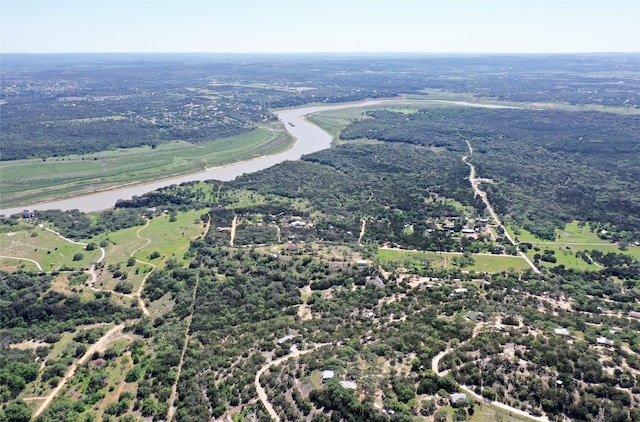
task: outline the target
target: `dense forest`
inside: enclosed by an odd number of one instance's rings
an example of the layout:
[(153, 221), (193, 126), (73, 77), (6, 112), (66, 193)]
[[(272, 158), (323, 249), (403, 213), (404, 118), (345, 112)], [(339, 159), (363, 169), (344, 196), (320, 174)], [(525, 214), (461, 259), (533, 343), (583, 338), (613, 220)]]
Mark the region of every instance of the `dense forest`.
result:
[(635, 240), (640, 230), (640, 197), (636, 188), (640, 174), (637, 163), (640, 158), (640, 116), (611, 113), (500, 109), (448, 108), (423, 109), (411, 114), (384, 111), (367, 113), (367, 118), (356, 122), (342, 132), (341, 137), (346, 140), (363, 138), (441, 148), (465, 154), (468, 141), (473, 149), (472, 161), (481, 177), (491, 179), (486, 188), (491, 201), (498, 212), (514, 220), (525, 229), (543, 238), (553, 240), (554, 230), (573, 220), (590, 221), (614, 230), (616, 239)]

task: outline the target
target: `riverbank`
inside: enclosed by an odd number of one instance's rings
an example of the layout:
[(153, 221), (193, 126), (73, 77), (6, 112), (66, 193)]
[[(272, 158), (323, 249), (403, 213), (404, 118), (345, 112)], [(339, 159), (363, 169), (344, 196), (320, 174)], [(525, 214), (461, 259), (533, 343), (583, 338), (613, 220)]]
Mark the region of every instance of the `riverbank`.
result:
[(243, 174), (257, 172), (282, 162), (300, 159), (302, 155), (308, 154), (329, 148), (332, 140), (331, 136), (318, 127), (305, 120), (304, 116), (313, 113), (326, 110), (368, 106), (379, 104), (384, 100), (371, 100), (358, 102), (305, 107), (275, 111), (287, 132), (297, 140), (286, 151), (275, 154), (261, 156), (253, 159), (217, 167), (203, 171), (130, 186), (120, 186), (104, 191), (64, 199), (38, 203), (34, 203), (0, 209), (0, 214), (7, 216), (21, 212), (26, 209), (31, 211), (35, 210), (56, 209), (66, 210), (77, 209), (83, 212), (99, 211), (112, 208), (119, 199), (129, 199), (160, 188), (166, 186), (187, 182), (209, 180), (230, 181)]

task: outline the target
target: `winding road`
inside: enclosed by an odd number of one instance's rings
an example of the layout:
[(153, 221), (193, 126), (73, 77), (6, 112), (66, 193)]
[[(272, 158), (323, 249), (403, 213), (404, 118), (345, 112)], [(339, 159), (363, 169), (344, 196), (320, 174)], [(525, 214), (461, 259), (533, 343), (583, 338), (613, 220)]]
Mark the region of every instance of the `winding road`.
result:
[(30, 262), (35, 264), (39, 271), (42, 272), (44, 271), (41, 265), (36, 261), (32, 259), (27, 258), (17, 257), (10, 256), (0, 255), (0, 258), (4, 259), (21, 260)]
[(299, 350), (293, 345), (291, 353), (275, 360), (266, 363), (256, 374), (254, 382), (258, 397), (263, 404), (269, 414), (275, 421), (280, 422), (280, 418), (269, 401), (266, 392), (260, 383), (260, 377), (272, 366), (278, 365), (289, 359), (298, 357), (312, 352), (324, 346), (328, 345), (327, 342), (302, 351)]
[[(146, 281), (153, 271), (149, 271), (143, 278), (135, 296), (137, 297), (138, 303), (144, 315), (147, 316), (150, 314), (142, 298), (142, 294), (144, 287)], [(139, 239), (146, 240), (145, 244), (139, 247), (130, 254), (131, 258), (136, 253), (145, 247), (151, 244), (151, 239), (140, 236), (141, 231), (149, 226), (151, 220), (147, 220), (146, 224), (142, 227), (136, 231), (136, 235)], [(136, 262), (147, 265), (151, 266), (154, 271), (157, 267), (155, 264), (137, 259), (136, 258)]]
[[(489, 403), (493, 406), (509, 412), (511, 414), (515, 414), (530, 419), (541, 422), (549, 422), (549, 419), (545, 416), (536, 417), (527, 412), (497, 401), (492, 401)], [(448, 370), (439, 371), (439, 363), (443, 357), (454, 350), (450, 345), (447, 349), (439, 353), (432, 358), (431, 370), (440, 377), (446, 376), (449, 372)], [(478, 400), (483, 401), (484, 398), (465, 386), (459, 386), (462, 391)], [(480, 323), (475, 326), (470, 339), (467, 340), (459, 344), (459, 347), (476, 337), (479, 333), (484, 324)]]

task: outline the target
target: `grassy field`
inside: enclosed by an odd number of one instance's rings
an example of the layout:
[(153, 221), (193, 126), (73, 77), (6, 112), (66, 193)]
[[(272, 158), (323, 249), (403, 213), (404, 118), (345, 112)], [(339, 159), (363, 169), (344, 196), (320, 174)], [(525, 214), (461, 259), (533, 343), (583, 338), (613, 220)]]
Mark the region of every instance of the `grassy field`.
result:
[(241, 135), (196, 145), (180, 141), (176, 141), (161, 145), (156, 148), (143, 147), (103, 152), (81, 156), (75, 155), (64, 157), (48, 158), (45, 162), (41, 159), (34, 159), (3, 162), (0, 166), (2, 177), (0, 185), (3, 193), (2, 206), (7, 207), (49, 198), (59, 198), (130, 183), (136, 183), (200, 171), (208, 168), (252, 158), (262, 155), (277, 153), (288, 149), (294, 141), (283, 128), (274, 124)]
[(530, 267), (523, 258), (517, 256), (495, 255), (473, 255), (475, 263), (463, 269), (465, 270), (492, 273), (511, 270), (522, 271), (529, 269)]
[(158, 263), (164, 264), (168, 259), (172, 258), (176, 259), (179, 264), (184, 265), (188, 260), (184, 260), (184, 254), (188, 250), (191, 240), (205, 235), (205, 224), (200, 220), (200, 216), (206, 212), (206, 210), (198, 210), (182, 213), (178, 213), (176, 221), (171, 222), (168, 215), (162, 215), (151, 220), (148, 226), (140, 231), (140, 236), (151, 241), (148, 245), (134, 254), (134, 257), (140, 260), (145, 261), (149, 260), (152, 253), (157, 251), (161, 255), (157, 259)]
[[(176, 221), (171, 222), (169, 216), (164, 214), (150, 220), (148, 225), (134, 227), (99, 236), (95, 240), (100, 241), (107, 237), (110, 245), (106, 247), (105, 269), (100, 273), (96, 288), (112, 290), (121, 279), (114, 278), (111, 272), (107, 271), (110, 265), (119, 266), (120, 270), (127, 274), (127, 281), (133, 283), (133, 291), (137, 290), (146, 274), (153, 269), (152, 265), (164, 265), (168, 259), (174, 258), (179, 265), (183, 265), (188, 261), (184, 259), (184, 254), (188, 250), (191, 240), (204, 235), (205, 225), (199, 218), (206, 210), (177, 213)], [(136, 262), (133, 266), (126, 266), (130, 256), (145, 263)], [(158, 251), (159, 257), (151, 259), (151, 255)]]
[(474, 415), (468, 420), (471, 422), (494, 422), (498, 421), (507, 422), (515, 422), (534, 421), (531, 419), (511, 414), (507, 411), (485, 403), (480, 406), (475, 406), (474, 411)]
[(532, 234), (521, 228), (506, 227), (510, 234), (519, 241), (532, 243), (534, 247), (540, 249), (536, 251), (534, 249), (527, 251), (527, 255), (531, 260), (536, 253), (543, 254), (545, 250), (552, 250), (557, 260), (556, 264), (540, 261), (540, 266), (545, 267), (564, 265), (568, 268), (573, 268), (583, 270), (599, 270), (598, 266), (586, 262), (582, 259), (575, 256), (575, 252), (582, 251), (598, 250), (607, 253), (622, 253), (640, 260), (640, 247), (635, 246), (631, 246), (626, 250), (620, 250), (617, 244), (599, 238), (597, 234), (590, 231), (588, 225), (582, 226), (576, 221), (566, 224), (564, 230), (556, 230), (556, 241), (543, 241), (537, 238)]
[(363, 118), (366, 111), (372, 107), (357, 107), (355, 108), (350, 108), (334, 110), (330, 110), (314, 113), (305, 117), (305, 119), (318, 126), (328, 133), (336, 140), (341, 130), (348, 125), (354, 120)]
[[(66, 241), (52, 233), (41, 228), (22, 223), (16, 231), (7, 233), (0, 233), (0, 255), (11, 257), (24, 258), (36, 261), (41, 265), (43, 271), (52, 271), (64, 269), (82, 270), (89, 267), (100, 258), (100, 253), (98, 249), (91, 251), (86, 251), (84, 246)], [(24, 269), (37, 269), (32, 262), (13, 259), (0, 259), (0, 268), (11, 269), (16, 266), (25, 265)], [(82, 254), (82, 259), (76, 261), (72, 260), (76, 254)]]
[(418, 269), (427, 267), (427, 266), (451, 269), (459, 268), (465, 271), (490, 272), (491, 273), (512, 270), (525, 270), (529, 268), (526, 262), (522, 258), (514, 256), (481, 254), (476, 254), (472, 255), (475, 262), (471, 265), (461, 268), (457, 263), (458, 259), (463, 256), (458, 253), (434, 252), (411, 251), (388, 249), (379, 249), (376, 254), (375, 260), (383, 266), (388, 268), (395, 267), (414, 268)]
[(447, 267), (446, 258), (439, 254), (434, 252), (410, 251), (390, 249), (378, 249), (375, 257), (375, 261), (384, 267), (389, 269), (392, 267), (399, 267), (420, 269), (430, 267)]

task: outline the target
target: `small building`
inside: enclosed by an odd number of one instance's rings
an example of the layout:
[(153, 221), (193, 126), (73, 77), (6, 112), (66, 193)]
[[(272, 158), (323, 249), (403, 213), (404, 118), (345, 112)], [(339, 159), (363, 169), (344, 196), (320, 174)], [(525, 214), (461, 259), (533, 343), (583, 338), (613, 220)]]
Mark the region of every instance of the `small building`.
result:
[(334, 378), (335, 374), (334, 371), (330, 370), (324, 370), (322, 373), (322, 383), (325, 383), (329, 381)]
[(374, 278), (369, 277), (367, 280), (366, 284), (369, 285), (373, 285), (377, 288), (382, 289), (386, 286), (385, 285), (381, 278), (378, 276), (377, 276)]
[(288, 341), (293, 339), (294, 338), (298, 336), (294, 335), (287, 335), (278, 339), (277, 342), (278, 344), (282, 344)]
[(555, 328), (554, 331), (556, 335), (565, 336), (569, 336), (570, 334), (568, 330), (569, 329), (563, 328)]
[(455, 290), (454, 288), (454, 293), (458, 294), (467, 293), (468, 291), (468, 289), (466, 288), (456, 288)]
[(628, 314), (629, 317), (633, 318), (640, 319), (640, 312), (636, 311), (630, 311)]
[(469, 320), (476, 321), (484, 321), (485, 319), (485, 317), (483, 313), (481, 312), (480, 312), (471, 311), (467, 312), (466, 316)]
[(347, 389), (351, 389), (355, 390), (357, 387), (356, 383), (355, 383), (351, 381), (346, 381), (344, 380), (339, 383), (343, 388)]
[(291, 252), (297, 252), (299, 250), (299, 246), (295, 243), (289, 243), (287, 246), (287, 250)]
[(295, 228), (302, 228), (306, 227), (306, 223), (302, 221), (294, 221), (290, 223), (289, 222), (289, 226)]
[(599, 337), (596, 339), (596, 343), (599, 345), (610, 347), (614, 346), (614, 341), (605, 337)]
[(449, 396), (450, 403), (452, 407), (458, 407), (465, 406), (467, 403), (467, 398), (466, 394), (462, 393), (451, 393)]
[(366, 266), (368, 265), (368, 261), (366, 260), (358, 260), (357, 262), (357, 266), (362, 267)]

